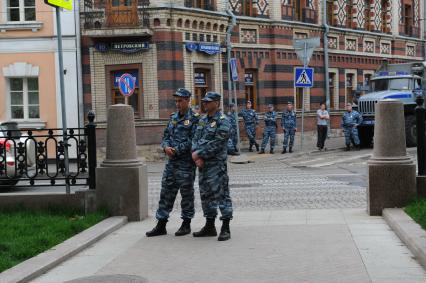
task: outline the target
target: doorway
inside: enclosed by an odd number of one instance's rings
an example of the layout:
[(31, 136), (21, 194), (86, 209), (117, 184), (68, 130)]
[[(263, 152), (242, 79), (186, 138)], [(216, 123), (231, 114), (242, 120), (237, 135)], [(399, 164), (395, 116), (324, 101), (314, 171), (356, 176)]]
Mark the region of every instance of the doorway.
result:
[(247, 70), (244, 77), (245, 79), (245, 96), (246, 102), (250, 100), (252, 103), (252, 107), (254, 110), (258, 110), (257, 95), (257, 75), (256, 71), (252, 70)]
[(329, 72), (329, 86), (330, 104), (330, 109), (335, 109), (335, 97), (336, 87), (338, 87), (336, 79), (336, 73)]
[(207, 68), (195, 68), (194, 71), (194, 94), (193, 98), (191, 102), (192, 106), (198, 105), (202, 111), (201, 103), (201, 100), (207, 92), (212, 90), (211, 85), (211, 70)]

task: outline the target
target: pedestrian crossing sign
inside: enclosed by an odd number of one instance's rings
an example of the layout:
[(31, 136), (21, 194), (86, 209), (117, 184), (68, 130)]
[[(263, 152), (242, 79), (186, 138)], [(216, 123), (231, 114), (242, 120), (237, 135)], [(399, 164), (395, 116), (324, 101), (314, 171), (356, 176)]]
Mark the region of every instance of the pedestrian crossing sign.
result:
[(294, 79), (294, 83), (295, 87), (313, 87), (314, 79), (313, 80), (314, 69), (310, 68), (296, 67), (295, 70), (294, 75), (295, 73)]

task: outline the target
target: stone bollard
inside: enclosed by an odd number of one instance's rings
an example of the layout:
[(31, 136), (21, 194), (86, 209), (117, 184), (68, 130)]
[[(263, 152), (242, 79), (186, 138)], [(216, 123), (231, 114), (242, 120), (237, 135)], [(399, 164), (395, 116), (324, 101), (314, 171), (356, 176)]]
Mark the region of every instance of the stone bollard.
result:
[(147, 168), (138, 158), (136, 147), (136, 139), (133, 108), (123, 104), (109, 106), (108, 113), (106, 156), (105, 159), (96, 171), (96, 194), (98, 207), (106, 207), (113, 216), (127, 216), (130, 221), (139, 221), (148, 216), (148, 191)]
[(414, 161), (406, 154), (405, 129), (405, 122), (403, 104), (399, 101), (390, 99), (381, 101), (376, 104), (376, 121), (374, 133), (374, 145), (373, 156), (368, 163), (368, 173), (369, 179), (367, 196), (368, 198), (368, 211), (369, 215), (381, 215), (384, 208), (404, 207), (409, 201), (416, 196), (416, 167)]

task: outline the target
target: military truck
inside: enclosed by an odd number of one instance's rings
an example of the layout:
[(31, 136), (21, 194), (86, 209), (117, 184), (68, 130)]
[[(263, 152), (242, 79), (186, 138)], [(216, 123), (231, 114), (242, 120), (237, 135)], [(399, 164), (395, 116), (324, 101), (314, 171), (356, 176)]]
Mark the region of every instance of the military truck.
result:
[(359, 135), (362, 146), (370, 146), (373, 142), (375, 118), (375, 106), (378, 101), (386, 99), (396, 99), (401, 101), (404, 105), (405, 126), (406, 138), (406, 143), (408, 147), (416, 146), (416, 122), (415, 115), (416, 99), (417, 95), (424, 95), (426, 87), (426, 62), (417, 62), (413, 63), (393, 64), (384, 64), (374, 75), (370, 81), (367, 94), (357, 98), (358, 110), (363, 117), (363, 122), (359, 127)]

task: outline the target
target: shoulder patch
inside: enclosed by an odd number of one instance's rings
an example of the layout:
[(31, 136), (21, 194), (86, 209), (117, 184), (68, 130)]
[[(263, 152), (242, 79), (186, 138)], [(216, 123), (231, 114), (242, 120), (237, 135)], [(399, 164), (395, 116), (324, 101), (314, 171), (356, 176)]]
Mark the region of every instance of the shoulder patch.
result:
[(199, 117), (201, 115), (198, 113), (194, 113), (195, 118), (196, 117)]
[(222, 120), (226, 118), (224, 115), (221, 115), (220, 118)]

